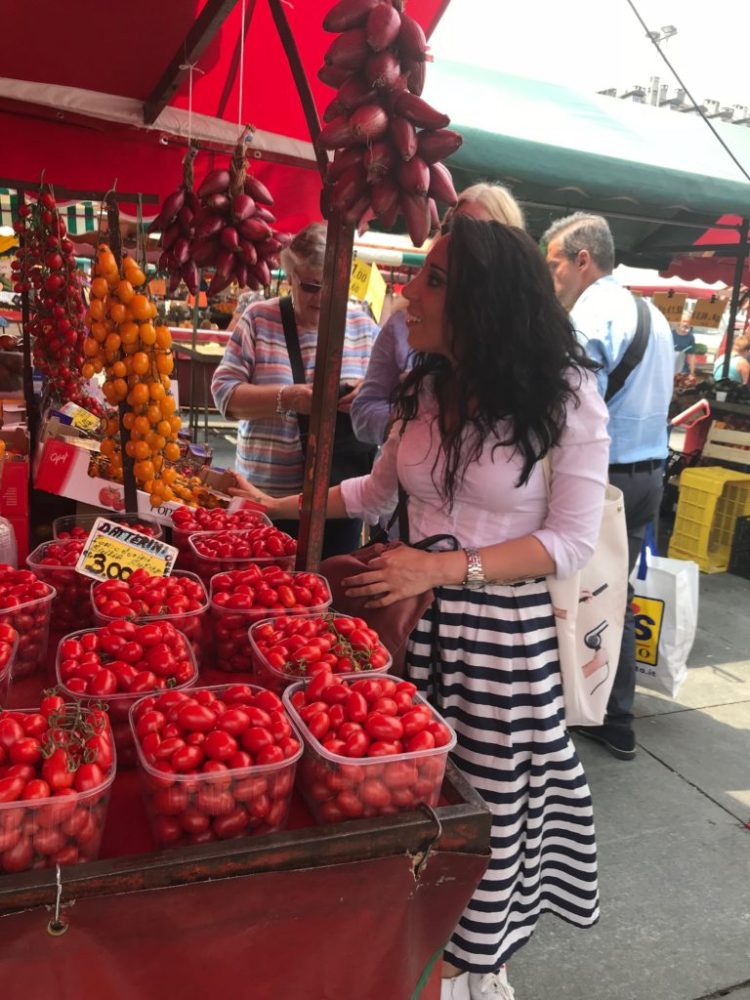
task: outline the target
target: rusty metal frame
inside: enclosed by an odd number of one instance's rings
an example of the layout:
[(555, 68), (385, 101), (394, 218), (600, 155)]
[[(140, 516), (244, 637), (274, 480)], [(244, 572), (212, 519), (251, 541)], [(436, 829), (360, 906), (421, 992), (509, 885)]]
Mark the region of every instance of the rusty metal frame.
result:
[[(312, 826), (256, 838), (246, 838), (94, 862), (61, 869), (66, 900), (100, 897), (276, 871), (311, 868), (380, 858), (427, 849), (483, 855), (487, 855), (492, 818), (484, 802), (449, 759), (442, 793), (448, 804), (435, 808), (441, 834), (436, 838), (436, 820), (425, 812), (416, 811), (366, 820), (355, 820), (333, 825)], [(35, 907), (54, 907), (57, 887), (53, 869), (3, 876), (0, 880), (0, 916)]]

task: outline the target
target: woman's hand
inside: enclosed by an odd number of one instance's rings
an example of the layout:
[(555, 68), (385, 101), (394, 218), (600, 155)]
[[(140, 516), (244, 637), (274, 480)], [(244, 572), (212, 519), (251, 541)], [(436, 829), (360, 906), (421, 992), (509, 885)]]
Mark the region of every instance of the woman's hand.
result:
[(348, 413), (350, 412), (352, 404), (363, 383), (364, 379), (359, 379), (353, 386), (350, 392), (339, 398), (338, 404), (337, 408), (339, 412)]
[(270, 509), (276, 499), (256, 488), (244, 477), (234, 472), (236, 483), (235, 487), (228, 490), (229, 495), (249, 500), (254, 503), (261, 505), (266, 509)]
[(312, 386), (299, 384), (295, 384), (286, 387), (282, 390), (281, 403), (282, 407), (287, 410), (310, 415), (312, 408), (313, 391)]
[(386, 607), (403, 598), (418, 595), (442, 582), (440, 568), (442, 553), (424, 552), (404, 545), (385, 550), (382, 555), (370, 561), (367, 570), (342, 581), (348, 596), (369, 597), (366, 607)]

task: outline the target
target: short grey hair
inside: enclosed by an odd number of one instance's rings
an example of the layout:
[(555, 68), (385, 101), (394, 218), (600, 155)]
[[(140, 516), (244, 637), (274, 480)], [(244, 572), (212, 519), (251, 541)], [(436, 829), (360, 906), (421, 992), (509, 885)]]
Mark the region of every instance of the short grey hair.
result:
[(604, 273), (611, 273), (615, 265), (615, 249), (612, 234), (606, 219), (599, 215), (577, 212), (566, 217), (556, 220), (543, 235), (542, 242), (547, 248), (554, 239), (561, 239), (562, 252), (569, 259), (574, 259), (582, 248), (587, 250), (597, 267)]
[(287, 275), (295, 274), (300, 264), (306, 264), (314, 268), (322, 268), (324, 263), (327, 232), (327, 224), (319, 222), (309, 225), (295, 235), (287, 247), (282, 250), (280, 256), (280, 262)]

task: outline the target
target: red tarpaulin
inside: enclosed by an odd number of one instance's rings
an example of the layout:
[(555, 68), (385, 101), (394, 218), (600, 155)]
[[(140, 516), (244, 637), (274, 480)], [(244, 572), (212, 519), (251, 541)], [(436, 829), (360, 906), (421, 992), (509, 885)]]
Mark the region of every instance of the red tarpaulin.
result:
[[(19, 5), (3, 24), (3, 63), (0, 74), (0, 132), (3, 136), (0, 177), (35, 182), (45, 167), (45, 179), (59, 186), (81, 190), (107, 190), (117, 177), (117, 190), (165, 195), (179, 184), (187, 130), (189, 73), (183, 71), (179, 87), (149, 131), (143, 131), (143, 103), (153, 96), (172, 59), (185, 49), (186, 36), (205, 8), (230, 11), (212, 41), (194, 62), (192, 136), (227, 148), (239, 137), (240, 78), (242, 74), (242, 122), (259, 130), (251, 148), (306, 164), (306, 169), (253, 160), (253, 170), (272, 187), (277, 199), (279, 228), (293, 231), (312, 218), (319, 218), (320, 184), (302, 105), (267, 0), (194, 0), (190, 2), (133, 0), (125, 7), (82, 0), (73, 9), (64, 5), (46, 5), (43, 22), (35, 5)], [(316, 78), (324, 53), (334, 36), (322, 31), (322, 20), (333, 0), (301, 0), (282, 4), (320, 115), (335, 93)], [(409, 12), (430, 34), (446, 6), (448, 0), (409, 0)], [(211, 168), (214, 154), (203, 152), (196, 161), (197, 181)], [(240, 45), (244, 13), (247, 26), (240, 75)]]
[[(712, 283), (720, 281), (731, 287), (735, 284), (736, 259), (730, 256), (719, 256), (713, 251), (700, 251), (701, 246), (721, 245), (738, 246), (740, 242), (740, 232), (736, 229), (720, 228), (724, 226), (741, 226), (742, 218), (734, 215), (724, 215), (717, 220), (718, 227), (707, 230), (695, 241), (696, 255), (680, 256), (673, 259), (668, 268), (660, 273), (665, 277), (678, 277), (684, 280), (693, 280), (697, 279)], [(745, 263), (741, 284), (746, 286), (750, 285), (750, 262)]]

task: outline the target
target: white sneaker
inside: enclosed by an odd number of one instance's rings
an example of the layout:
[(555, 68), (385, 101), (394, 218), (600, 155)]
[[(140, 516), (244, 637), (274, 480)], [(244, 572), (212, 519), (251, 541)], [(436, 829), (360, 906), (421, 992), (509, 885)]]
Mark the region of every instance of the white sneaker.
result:
[(469, 974), (470, 1000), (514, 1000), (515, 994), (509, 983), (505, 966), (502, 966), (498, 972), (483, 974)]
[(441, 981), (441, 995), (440, 1000), (472, 1000), (469, 985), (469, 974), (465, 972), (451, 978), (443, 978)]

